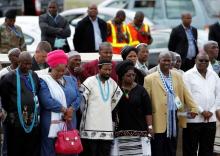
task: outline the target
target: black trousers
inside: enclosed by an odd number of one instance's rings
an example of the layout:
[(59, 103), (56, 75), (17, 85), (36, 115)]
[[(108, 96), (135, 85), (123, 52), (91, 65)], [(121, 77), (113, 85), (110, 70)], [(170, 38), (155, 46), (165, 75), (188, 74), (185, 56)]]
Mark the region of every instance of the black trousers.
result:
[(182, 61), (181, 69), (184, 71), (186, 71), (194, 67), (195, 63), (195, 59), (190, 60), (186, 58), (186, 59)]
[(155, 138), (151, 140), (152, 154), (152, 156), (176, 156), (177, 142), (177, 137), (175, 137), (167, 138), (166, 133), (166, 132), (164, 133), (155, 133), (154, 137)]
[(16, 127), (11, 124), (7, 124), (7, 134), (6, 132), (7, 138), (7, 150), (8, 156), (40, 156), (40, 132), (39, 127), (34, 127), (31, 133), (25, 133), (22, 127)]
[(188, 123), (186, 128), (183, 129), (183, 156), (197, 156), (197, 152), (198, 152), (198, 156), (213, 156), (213, 149), (215, 136), (216, 128), (216, 122), (212, 122), (208, 123)]
[(82, 156), (110, 156), (111, 149), (112, 145), (112, 141), (110, 140), (97, 140), (85, 139), (81, 139), (84, 151), (83, 149), (83, 152), (79, 155)]

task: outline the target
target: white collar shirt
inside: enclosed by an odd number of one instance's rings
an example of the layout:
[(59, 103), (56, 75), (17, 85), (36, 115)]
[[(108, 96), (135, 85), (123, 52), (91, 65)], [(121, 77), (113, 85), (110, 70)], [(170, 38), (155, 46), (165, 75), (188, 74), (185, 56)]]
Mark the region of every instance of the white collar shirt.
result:
[(90, 20), (92, 23), (94, 31), (95, 46), (95, 50), (98, 51), (99, 50), (99, 46), (102, 42), (101, 32), (99, 26), (98, 22), (98, 18), (97, 18), (94, 20), (93, 21), (90, 17)]
[(212, 117), (210, 118), (209, 122), (215, 122), (216, 120), (215, 111), (220, 108), (220, 80), (218, 76), (213, 70), (207, 69), (207, 72), (205, 78), (199, 73), (195, 65), (193, 68), (183, 74), (183, 79), (194, 100), (197, 104), (199, 108), (199, 115), (197, 116), (193, 119), (187, 119), (188, 124), (189, 123), (201, 123), (206, 122), (208, 121), (204, 121), (204, 117), (200, 114), (204, 111), (209, 111), (213, 113)]
[(146, 64), (144, 63), (145, 64), (141, 64), (137, 59), (135, 66), (136, 68), (140, 70), (145, 74), (149, 73), (148, 72), (148, 68)]

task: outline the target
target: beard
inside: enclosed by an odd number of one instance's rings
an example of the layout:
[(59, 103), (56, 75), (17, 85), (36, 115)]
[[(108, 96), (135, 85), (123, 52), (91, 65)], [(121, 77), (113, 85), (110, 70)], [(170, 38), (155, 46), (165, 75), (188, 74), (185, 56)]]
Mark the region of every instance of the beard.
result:
[(111, 77), (108, 75), (103, 75), (102, 74), (101, 79), (105, 80), (105, 81), (109, 79)]

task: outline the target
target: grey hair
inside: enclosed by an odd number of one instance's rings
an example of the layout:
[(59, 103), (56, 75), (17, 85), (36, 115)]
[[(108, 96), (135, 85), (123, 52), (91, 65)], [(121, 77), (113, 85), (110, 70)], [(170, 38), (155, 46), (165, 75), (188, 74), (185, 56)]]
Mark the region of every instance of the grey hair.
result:
[(16, 52), (21, 53), (21, 50), (18, 48), (13, 48), (8, 51), (8, 56), (9, 56)]
[(99, 44), (99, 51), (100, 51), (102, 47), (112, 47), (112, 45), (108, 42), (103, 42)]
[(206, 42), (203, 47), (204, 51), (207, 52), (207, 51), (210, 47), (212, 44), (218, 45), (218, 43), (216, 41), (210, 40)]
[(172, 58), (172, 56), (171, 51), (164, 51), (160, 53), (158, 57), (158, 60), (161, 60), (163, 57), (168, 56)]

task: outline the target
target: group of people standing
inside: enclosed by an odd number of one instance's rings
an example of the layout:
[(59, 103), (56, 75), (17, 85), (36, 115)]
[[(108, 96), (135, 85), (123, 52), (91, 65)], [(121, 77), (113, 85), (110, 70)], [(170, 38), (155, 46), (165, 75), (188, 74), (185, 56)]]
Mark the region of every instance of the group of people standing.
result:
[[(192, 15), (188, 13), (182, 14), (182, 23), (173, 29), (170, 36), (168, 47), (170, 51), (160, 52), (158, 59), (158, 65), (150, 70), (147, 63), (149, 54), (148, 46), (152, 41), (149, 26), (143, 23), (144, 16), (142, 12), (137, 12), (132, 22), (127, 25), (123, 23), (126, 16), (123, 10), (118, 11), (114, 19), (106, 22), (97, 17), (98, 11), (96, 5), (89, 5), (88, 10), (88, 16), (78, 23), (73, 41), (76, 51), (70, 51), (66, 39), (71, 34), (67, 21), (57, 13), (57, 5), (55, 1), (51, 1), (48, 6), (48, 12), (40, 16), (39, 21), (42, 32), (42, 41), (38, 45), (33, 57), (27, 52), (21, 52), (24, 45), (8, 50), (8, 55), (11, 65), (0, 70), (0, 92), (2, 108), (4, 113), (0, 114), (2, 118), (6, 117), (3, 126), (4, 135), (3, 154), (10, 156), (57, 156), (54, 146), (58, 132), (62, 130), (66, 123), (68, 129), (79, 129), (82, 143), (84, 149), (80, 156), (117, 156), (121, 155), (160, 156), (176, 156), (178, 138), (182, 138), (182, 156), (213, 156), (214, 141), (218, 144), (216, 133), (216, 122), (220, 117), (220, 84), (219, 80), (220, 64), (218, 60), (219, 47), (216, 41), (208, 41), (204, 46), (204, 51), (200, 52), (197, 45), (197, 29), (191, 26)], [(81, 58), (78, 52), (99, 52), (99, 58), (81, 65)], [(113, 53), (121, 54), (123, 61), (117, 62), (112, 60)], [(6, 15), (6, 23), (14, 22), (13, 17), (10, 21), (11, 15)], [(11, 31), (15, 33), (17, 29), (13, 26)], [(183, 136), (178, 136), (180, 132)], [(78, 155), (73, 152), (73, 156)]]

